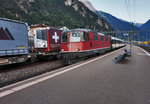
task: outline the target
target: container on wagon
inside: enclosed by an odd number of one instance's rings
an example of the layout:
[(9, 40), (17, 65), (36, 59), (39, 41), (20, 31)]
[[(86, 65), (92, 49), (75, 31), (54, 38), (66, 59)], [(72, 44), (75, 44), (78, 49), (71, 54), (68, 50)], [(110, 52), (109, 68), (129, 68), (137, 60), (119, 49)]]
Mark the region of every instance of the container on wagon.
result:
[(34, 36), (34, 46), (35, 50), (34, 51), (39, 53), (41, 55), (51, 55), (58, 54), (59, 50), (60, 52), (60, 48), (61, 38), (62, 30), (55, 29), (48, 27), (43, 27), (39, 28), (31, 28), (30, 32), (32, 36), (33, 34)]
[(10, 56), (23, 55), (28, 54), (28, 27), (26, 23), (18, 21), (2, 18), (0, 18), (0, 56)]

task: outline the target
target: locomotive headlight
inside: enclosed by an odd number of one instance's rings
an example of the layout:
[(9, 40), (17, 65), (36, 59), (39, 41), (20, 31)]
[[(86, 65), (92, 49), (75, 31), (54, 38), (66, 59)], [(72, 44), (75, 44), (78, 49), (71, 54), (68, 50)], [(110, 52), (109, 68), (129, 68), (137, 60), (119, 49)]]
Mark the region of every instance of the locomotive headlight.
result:
[(63, 49), (60, 51), (64, 51), (64, 49)]
[(75, 49), (75, 51), (79, 51), (81, 49)]

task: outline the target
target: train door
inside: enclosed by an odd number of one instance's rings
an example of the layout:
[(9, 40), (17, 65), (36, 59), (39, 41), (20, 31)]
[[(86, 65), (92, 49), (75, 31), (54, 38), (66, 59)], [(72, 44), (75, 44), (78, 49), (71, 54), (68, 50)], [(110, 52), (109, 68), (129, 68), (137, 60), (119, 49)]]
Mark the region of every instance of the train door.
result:
[(101, 35), (100, 40), (101, 44), (100, 42), (100, 48), (104, 47), (104, 36)]
[(89, 41), (89, 33), (83, 32), (82, 39), (81, 37), (83, 44), (83, 46), (84, 50), (88, 50), (90, 46)]
[(89, 37), (89, 42), (90, 46), (89, 44), (89, 49), (93, 49), (93, 45), (94, 39), (93, 41), (94, 34), (91, 34), (90, 32)]

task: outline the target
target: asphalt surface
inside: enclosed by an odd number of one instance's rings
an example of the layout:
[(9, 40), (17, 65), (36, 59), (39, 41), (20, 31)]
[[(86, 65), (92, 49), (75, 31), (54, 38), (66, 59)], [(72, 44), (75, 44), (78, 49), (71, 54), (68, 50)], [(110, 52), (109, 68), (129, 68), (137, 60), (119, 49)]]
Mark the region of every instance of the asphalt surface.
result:
[[(132, 51), (132, 56), (126, 58), (122, 61), (118, 63), (113, 59), (118, 55), (124, 53), (123, 49), (112, 54), (95, 61), (82, 66), (78, 67), (74, 69), (57, 76), (51, 78), (40, 83), (31, 86), (21, 90), (0, 98), (0, 104), (150, 104), (150, 56), (146, 55), (142, 50), (135, 46), (133, 46)], [(71, 66), (69, 67), (73, 67), (85, 62), (81, 62)]]

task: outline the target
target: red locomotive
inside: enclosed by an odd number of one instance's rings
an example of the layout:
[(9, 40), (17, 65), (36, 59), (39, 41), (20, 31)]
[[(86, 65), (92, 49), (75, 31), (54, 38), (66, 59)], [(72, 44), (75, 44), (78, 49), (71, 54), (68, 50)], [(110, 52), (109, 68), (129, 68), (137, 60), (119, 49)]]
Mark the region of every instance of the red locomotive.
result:
[(107, 36), (108, 35), (104, 35), (101, 33), (93, 32), (89, 30), (85, 29), (73, 29), (75, 30), (71, 30), (63, 32), (62, 36), (61, 37), (61, 53), (60, 51), (63, 61), (67, 64), (72, 64), (73, 60), (81, 58), (84, 58), (92, 55), (104, 53), (104, 52), (112, 50), (111, 49), (111, 37)]

